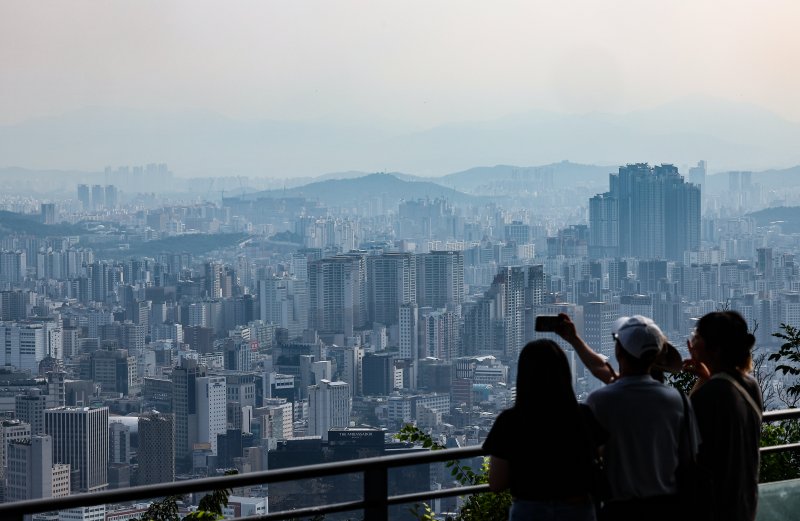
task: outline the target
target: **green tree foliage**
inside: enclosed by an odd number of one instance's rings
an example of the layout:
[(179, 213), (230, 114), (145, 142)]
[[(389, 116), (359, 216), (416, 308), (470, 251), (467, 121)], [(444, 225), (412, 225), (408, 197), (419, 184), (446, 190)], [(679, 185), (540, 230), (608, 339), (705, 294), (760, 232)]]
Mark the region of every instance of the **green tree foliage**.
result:
[(794, 406), (800, 396), (800, 379), (796, 378), (800, 375), (800, 330), (796, 327), (786, 324), (781, 324), (781, 331), (774, 333), (772, 335), (785, 341), (777, 352), (769, 355), (769, 360), (776, 362), (775, 372), (781, 371), (784, 376), (788, 374), (795, 377), (793, 384), (784, 389), (788, 396), (794, 400), (789, 406)]
[(181, 521), (178, 510), (177, 502), (180, 498), (180, 496), (168, 496), (161, 500), (151, 503), (146, 512), (139, 517), (140, 521)]
[[(511, 494), (507, 491), (500, 493), (483, 493), (470, 495), (458, 514), (454, 517), (448, 517), (447, 521), (504, 521), (508, 519), (508, 515), (511, 504)], [(463, 486), (470, 486), (488, 483), (488, 458), (483, 458), (481, 468), (477, 471), (454, 460), (446, 462), (453, 478)], [(413, 425), (407, 423), (395, 437), (400, 440), (415, 443), (420, 443), (423, 447), (433, 450), (442, 450), (446, 447), (433, 439), (430, 435)], [(411, 511), (422, 521), (432, 521), (437, 517), (428, 504), (417, 504)]]
[[(223, 518), (223, 508), (228, 505), (228, 499), (233, 490), (229, 489), (220, 489), (207, 494), (200, 500), (197, 511), (191, 513), (181, 519), (177, 504), (181, 496), (168, 496), (159, 501), (155, 501), (150, 505), (145, 513), (140, 516), (139, 521), (216, 521)], [(237, 474), (237, 470), (227, 470), (224, 475), (233, 475)]]
[[(796, 451), (784, 451), (776, 453), (762, 455), (759, 477), (761, 483), (800, 478), (800, 454)], [(795, 420), (763, 424), (761, 438), (761, 446), (772, 446), (800, 442), (800, 424)]]

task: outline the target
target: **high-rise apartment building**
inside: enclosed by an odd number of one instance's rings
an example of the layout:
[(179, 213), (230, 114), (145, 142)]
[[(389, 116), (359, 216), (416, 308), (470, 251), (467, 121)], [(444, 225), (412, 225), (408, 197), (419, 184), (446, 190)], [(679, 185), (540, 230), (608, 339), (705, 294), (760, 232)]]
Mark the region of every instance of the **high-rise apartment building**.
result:
[(276, 276), (263, 280), (258, 280), (258, 285), (260, 309), (260, 318), (263, 322), (274, 324), (288, 330), (291, 339), (301, 335), (308, 326), (308, 301), (309, 297), (307, 280), (302, 280), (294, 276), (286, 275), (280, 277)]
[(105, 208), (105, 188), (101, 185), (93, 185), (91, 189), (91, 197), (92, 206), (93, 210), (101, 210)]
[(389, 326), (397, 324), (399, 320), (400, 306), (416, 302), (417, 293), (416, 286), (417, 279), (416, 268), (416, 257), (410, 253), (385, 253), (383, 254), (369, 257), (367, 262), (368, 270), (368, 297), (370, 321)]
[(354, 328), (360, 328), (368, 325), (367, 302), (367, 279), (366, 260), (362, 254), (355, 254), (340, 255), (311, 262), (308, 267), (309, 285), (309, 327), (324, 333), (342, 334), (346, 337), (353, 336)]
[(464, 285), (464, 257), (462, 251), (434, 251), (417, 256), (417, 302), (421, 307), (428, 306), (437, 309), (446, 307), (450, 304), (460, 315), (460, 306), (464, 301), (465, 294)]
[(706, 185), (706, 176), (707, 172), (706, 161), (702, 160), (697, 163), (697, 166), (689, 168), (689, 182), (696, 185), (700, 187), (701, 191), (705, 189)]
[(493, 355), (513, 363), (517, 359), (525, 339), (525, 309), (526, 273), (524, 267), (505, 267), (500, 269), (491, 286), (482, 297), (470, 305), (465, 314), (464, 342), (465, 354)]
[(53, 438), (53, 458), (56, 462), (70, 465), (73, 478), (71, 484), (73, 491), (88, 492), (103, 490), (108, 487), (109, 425), (108, 408), (74, 407), (60, 407), (45, 410), (45, 432)]
[(91, 209), (91, 199), (89, 186), (85, 184), (79, 184), (77, 187), (77, 196), (83, 210), (87, 211)]
[(682, 260), (684, 252), (698, 249), (700, 242), (700, 188), (696, 185), (684, 182), (676, 167), (666, 164), (652, 167), (643, 163), (620, 167), (618, 174), (610, 174), (610, 191), (590, 198), (590, 255), (596, 258), (633, 256), (645, 259), (659, 259)]
[(175, 480), (175, 431), (174, 416), (170, 414), (162, 414), (153, 412), (139, 417), (138, 426), (138, 450), (137, 455), (139, 466), (139, 485), (171, 482)]

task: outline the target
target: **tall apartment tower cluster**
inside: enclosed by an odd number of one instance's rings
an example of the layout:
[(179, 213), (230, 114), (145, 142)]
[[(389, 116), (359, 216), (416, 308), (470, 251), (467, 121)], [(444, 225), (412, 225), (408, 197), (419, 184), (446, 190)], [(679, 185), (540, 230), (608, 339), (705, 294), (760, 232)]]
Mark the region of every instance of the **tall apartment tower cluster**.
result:
[(666, 164), (652, 167), (644, 163), (621, 166), (618, 173), (610, 175), (610, 191), (590, 198), (590, 233), (589, 254), (594, 258), (635, 257), (646, 259), (682, 260), (684, 252), (697, 250), (700, 245), (700, 221), (701, 201), (700, 186), (685, 182), (675, 166)]

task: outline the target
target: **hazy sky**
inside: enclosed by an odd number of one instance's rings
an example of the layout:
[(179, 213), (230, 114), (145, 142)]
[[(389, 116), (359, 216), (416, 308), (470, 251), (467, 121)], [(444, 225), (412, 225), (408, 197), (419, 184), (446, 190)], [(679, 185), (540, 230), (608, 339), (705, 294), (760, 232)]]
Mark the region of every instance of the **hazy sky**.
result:
[(220, 2), (190, 1), (1, 1), (0, 6), (0, 124), (61, 113), (86, 106), (101, 106), (158, 109), (205, 109), (241, 119), (383, 121), (419, 129), (451, 121), (482, 120), (531, 109), (549, 109), (567, 112), (624, 111), (656, 105), (679, 97), (700, 94), (761, 105), (791, 120), (800, 121), (800, 32), (800, 1), (660, 0), (471, 1), (467, 0), (338, 1), (274, 0)]

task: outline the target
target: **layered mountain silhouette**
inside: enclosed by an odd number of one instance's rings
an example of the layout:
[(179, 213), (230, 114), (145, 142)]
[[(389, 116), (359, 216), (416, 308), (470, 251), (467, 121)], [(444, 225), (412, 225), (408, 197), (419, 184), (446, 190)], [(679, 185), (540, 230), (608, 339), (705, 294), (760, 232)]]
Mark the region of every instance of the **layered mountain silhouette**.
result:
[(574, 115), (535, 110), (491, 121), (454, 123), (416, 132), (405, 132), (382, 126), (359, 126), (325, 122), (240, 121), (204, 111), (167, 113), (99, 108), (89, 108), (67, 114), (0, 127), (0, 165), (44, 169), (100, 170), (104, 165), (167, 163), (180, 176), (267, 176), (275, 178), (313, 177), (323, 172), (375, 171), (397, 171), (436, 177), (482, 165), (539, 165), (557, 163), (567, 158), (578, 163), (612, 165), (643, 161), (690, 165), (701, 159), (707, 160), (711, 170), (760, 170), (800, 164), (800, 125), (756, 106), (707, 98), (687, 98), (650, 109), (621, 114), (598, 113)]

